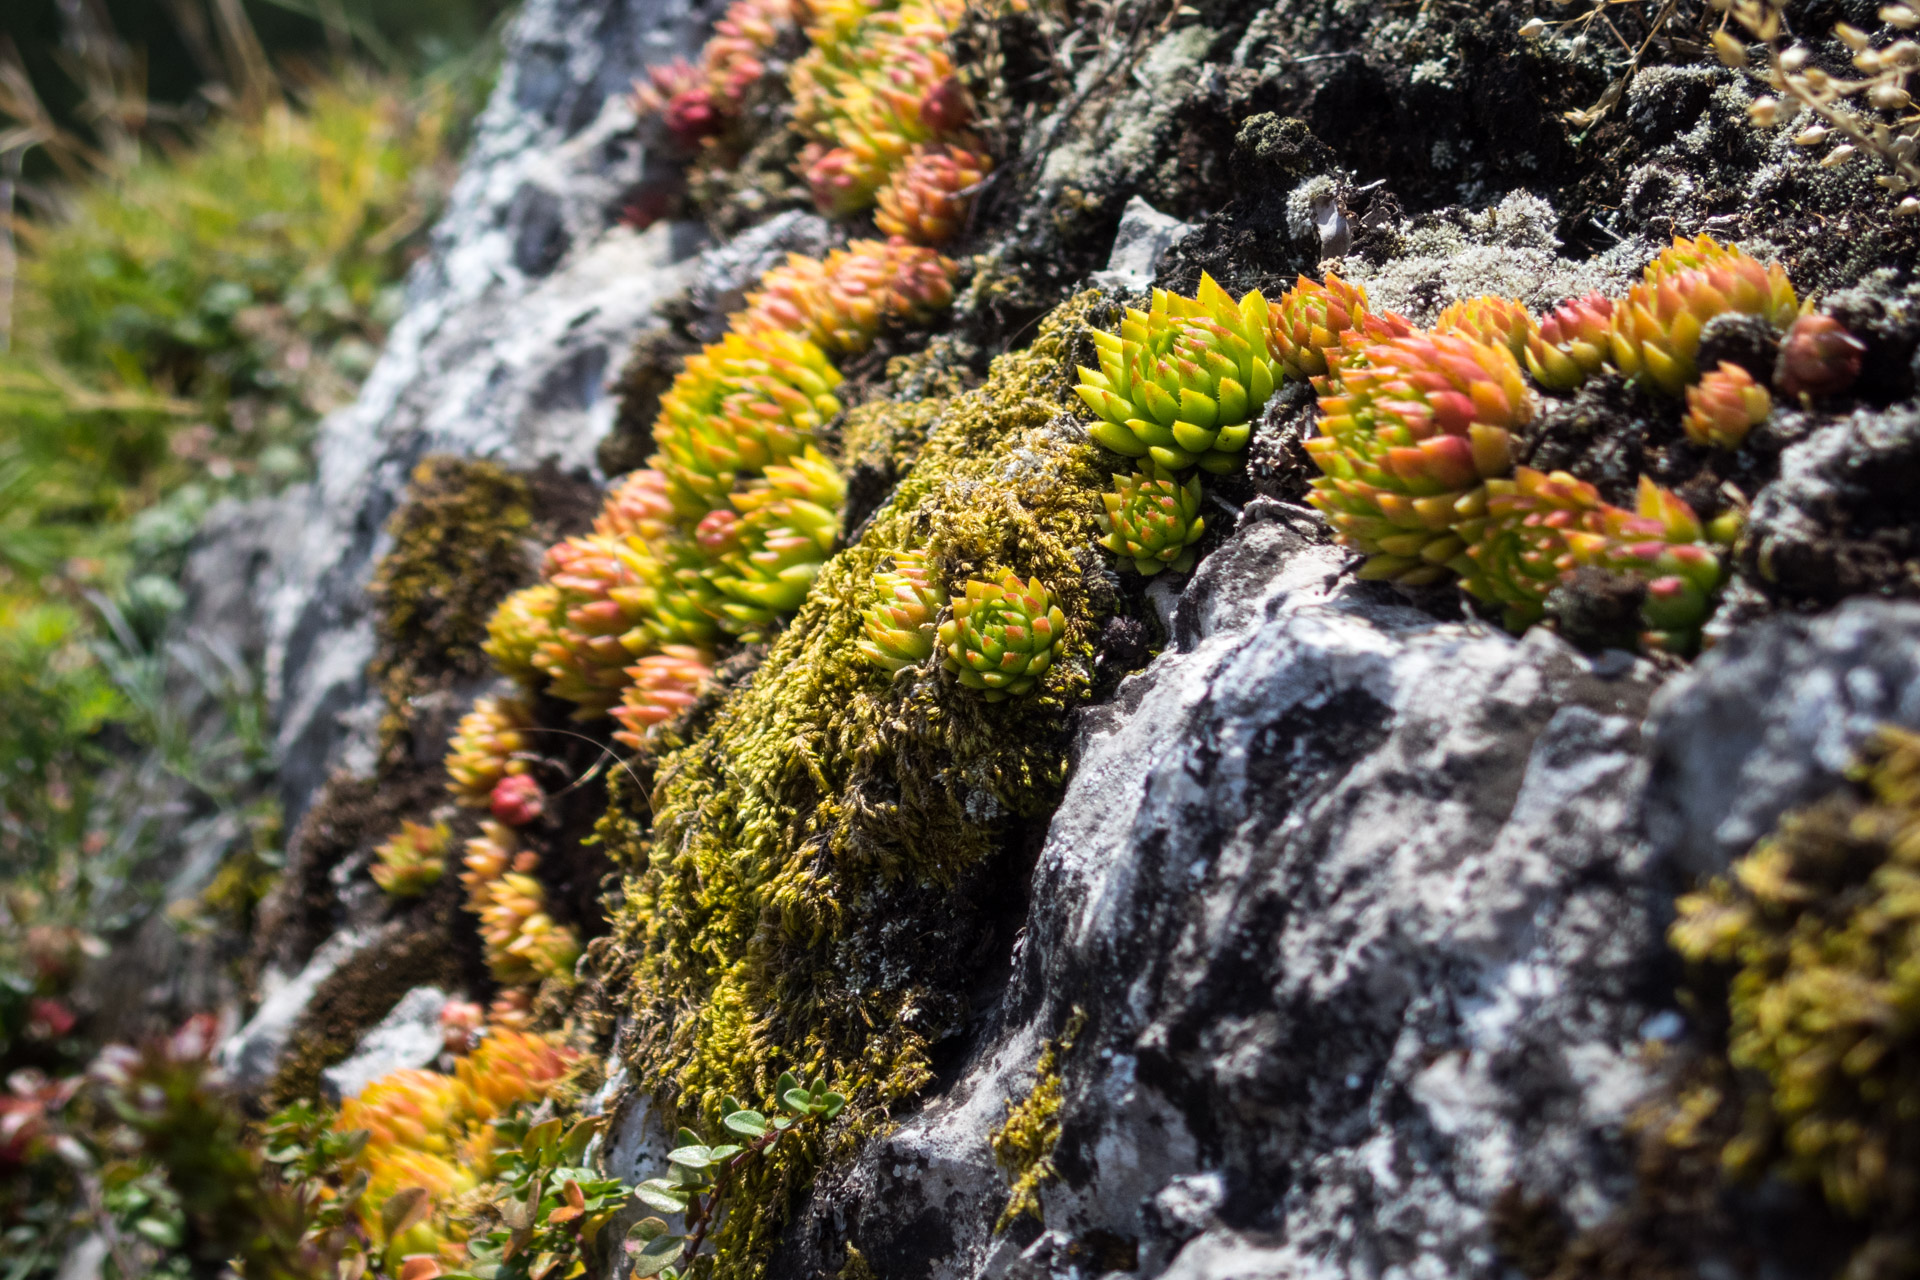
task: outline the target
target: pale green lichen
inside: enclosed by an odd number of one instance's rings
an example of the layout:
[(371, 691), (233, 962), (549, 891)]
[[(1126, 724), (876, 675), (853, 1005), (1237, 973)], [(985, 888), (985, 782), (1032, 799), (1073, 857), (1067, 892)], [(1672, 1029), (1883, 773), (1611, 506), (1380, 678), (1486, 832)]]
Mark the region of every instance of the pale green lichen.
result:
[(1058, 1175), (1052, 1157), (1061, 1132), (1059, 1114), (1065, 1098), (1060, 1071), (1061, 1060), (1071, 1051), (1084, 1026), (1086, 1016), (1083, 1008), (1076, 1006), (1059, 1036), (1045, 1042), (1034, 1068), (1035, 1080), (1031, 1091), (1021, 1101), (1008, 1100), (1006, 1121), (989, 1136), (996, 1160), (1010, 1177), (1009, 1198), (994, 1228), (996, 1234), (1003, 1232), (1022, 1215), (1042, 1219), (1040, 1188)]
[[(1048, 317), (1031, 348), (999, 358), (982, 388), (909, 414), (932, 422), (908, 474), (856, 542), (823, 566), (807, 600), (747, 686), (731, 697), (705, 733), (659, 762), (650, 799), (619, 778), (600, 834), (625, 878), (611, 909), (616, 935), (597, 963), (630, 1023), (620, 1048), (635, 1079), (678, 1119), (717, 1124), (725, 1096), (763, 1097), (781, 1070), (826, 1077), (851, 1103), (826, 1139), (785, 1144), (746, 1176), (739, 1200), (715, 1235), (717, 1275), (757, 1276), (793, 1201), (821, 1159), (845, 1155), (931, 1078), (928, 1047), (964, 1017), (965, 961), (946, 933), (895, 928), (906, 917), (965, 920), (972, 874), (999, 852), (1008, 819), (1046, 814), (1065, 780), (1068, 712), (1088, 691), (1095, 618), (1082, 575), (1108, 476), (1084, 433), (1057, 425), (1070, 405), (1070, 357), (1096, 295), (1082, 295)], [(931, 667), (890, 679), (858, 650), (874, 574), (904, 550), (922, 550), (942, 585), (1011, 570), (1048, 580), (1068, 622), (1055, 662), (1030, 697), (991, 704)]]

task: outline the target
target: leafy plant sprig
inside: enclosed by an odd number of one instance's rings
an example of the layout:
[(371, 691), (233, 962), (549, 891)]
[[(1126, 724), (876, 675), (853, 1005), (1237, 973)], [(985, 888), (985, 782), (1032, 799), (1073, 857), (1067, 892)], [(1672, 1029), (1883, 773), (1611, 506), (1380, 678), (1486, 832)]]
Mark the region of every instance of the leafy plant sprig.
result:
[(494, 1203), (503, 1225), (468, 1242), (469, 1266), (465, 1272), (448, 1273), (451, 1280), (569, 1280), (586, 1271), (585, 1251), (591, 1248), (608, 1222), (629, 1200), (634, 1190), (619, 1179), (599, 1175), (587, 1164), (586, 1149), (605, 1121), (598, 1116), (586, 1118), (565, 1129), (557, 1116), (529, 1126), (518, 1149), (509, 1148), (495, 1157), (501, 1193)]
[(635, 1257), (631, 1276), (681, 1280), (716, 1222), (721, 1201), (742, 1164), (765, 1153), (801, 1122), (816, 1116), (831, 1120), (845, 1107), (846, 1099), (818, 1078), (804, 1088), (791, 1073), (783, 1073), (776, 1086), (778, 1106), (789, 1114), (768, 1116), (727, 1099), (723, 1127), (745, 1142), (707, 1145), (693, 1129), (680, 1129), (677, 1147), (668, 1154), (669, 1175), (640, 1183), (636, 1196), (651, 1209), (683, 1216), (683, 1233), (675, 1234), (661, 1217), (649, 1217), (635, 1224), (627, 1233), (626, 1248)]

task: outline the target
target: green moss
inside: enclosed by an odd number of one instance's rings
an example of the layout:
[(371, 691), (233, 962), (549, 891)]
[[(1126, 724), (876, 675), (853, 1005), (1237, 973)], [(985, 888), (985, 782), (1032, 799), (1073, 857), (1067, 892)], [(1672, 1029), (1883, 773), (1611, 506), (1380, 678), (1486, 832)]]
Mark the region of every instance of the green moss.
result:
[[(651, 802), (619, 777), (600, 835), (625, 877), (605, 979), (625, 1002), (630, 1028), (622, 1047), (634, 1078), (666, 1107), (669, 1120), (717, 1124), (725, 1094), (763, 1100), (780, 1070), (825, 1075), (852, 1103), (827, 1137), (784, 1143), (743, 1180), (741, 1197), (716, 1235), (718, 1275), (756, 1276), (797, 1195), (820, 1160), (844, 1154), (930, 1079), (928, 1047), (964, 1018), (965, 951), (941, 931), (969, 914), (975, 877), (999, 849), (1011, 819), (1049, 813), (1065, 778), (1068, 713), (1088, 689), (1094, 618), (1083, 578), (1106, 477), (1082, 432), (1051, 425), (1070, 404), (1071, 355), (1093, 295), (1083, 295), (1048, 318), (1031, 349), (999, 358), (983, 387), (945, 402), (909, 474), (854, 544), (826, 565), (801, 611), (754, 676), (695, 741), (659, 762)], [(1060, 659), (1033, 695), (991, 705), (929, 664), (890, 681), (855, 648), (873, 573), (896, 551), (924, 547), (944, 587), (1008, 569), (1046, 581), (1069, 619)]]
[(1010, 1176), (1009, 1199), (995, 1226), (995, 1233), (1003, 1232), (1022, 1215), (1043, 1219), (1039, 1193), (1043, 1184), (1058, 1176), (1051, 1157), (1060, 1136), (1059, 1114), (1064, 1098), (1059, 1061), (1072, 1049), (1085, 1023), (1085, 1011), (1077, 1006), (1059, 1036), (1044, 1043), (1035, 1067), (1035, 1083), (1026, 1097), (1018, 1102), (1009, 1100), (1006, 1122), (989, 1136), (996, 1160)]
[(406, 501), (388, 525), (395, 544), (379, 566), (370, 590), (378, 611), (379, 650), (372, 669), (393, 707), (449, 676), (478, 676), (489, 669), (483, 649), (488, 618), (500, 599), (532, 578), (526, 543), (533, 521), (530, 490), (524, 481), (493, 462), (434, 455), (416, 466)]
[(1900, 1237), (1903, 1249), (1920, 1251), (1913, 1224), (1920, 1211), (1920, 736), (1887, 727), (1867, 747), (1848, 787), (1782, 820), (1777, 830), (1703, 891), (1681, 899), (1672, 942), (1688, 959), (1727, 968), (1728, 1060), (1747, 1083), (1730, 1099), (1746, 1122), (1720, 1152), (1723, 1164), (1736, 1175), (1775, 1172), (1819, 1186), (1833, 1208)]

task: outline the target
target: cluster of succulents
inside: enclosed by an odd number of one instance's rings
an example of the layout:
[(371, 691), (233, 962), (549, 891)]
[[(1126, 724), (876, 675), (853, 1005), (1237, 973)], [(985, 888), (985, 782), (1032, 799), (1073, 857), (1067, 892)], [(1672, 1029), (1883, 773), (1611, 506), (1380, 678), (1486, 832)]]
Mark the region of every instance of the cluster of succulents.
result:
[(1862, 345), (1827, 315), (1803, 314), (1785, 273), (1704, 236), (1673, 241), (1621, 300), (1593, 294), (1566, 302), (1538, 321), (1516, 300), (1476, 297), (1445, 308), (1431, 331), (1417, 331), (1397, 316), (1369, 314), (1363, 292), (1332, 277), (1323, 285), (1304, 280), (1273, 306), (1268, 335), (1284, 371), (1313, 378), (1322, 413), (1319, 434), (1305, 445), (1319, 472), (1309, 497), (1344, 543), (1368, 555), (1361, 576), (1418, 585), (1459, 577), (1464, 590), (1497, 607), (1516, 630), (1541, 619), (1548, 595), (1583, 569), (1631, 578), (1643, 588), (1643, 643), (1683, 651), (1691, 647), (1724, 575), (1714, 541), (1682, 499), (1643, 482), (1635, 511), (1612, 507), (1574, 477), (1513, 467), (1512, 435), (1533, 421), (1539, 387), (1564, 393), (1609, 367), (1656, 393), (1686, 398), (1685, 433), (1697, 445), (1734, 449), (1770, 414), (1774, 399), (1746, 368), (1726, 361), (1702, 376), (1696, 364), (1706, 324), (1719, 315), (1754, 316), (1781, 336), (1773, 386), (1791, 396), (1837, 394), (1858, 376)]
[(1796, 294), (1779, 265), (1765, 266), (1730, 246), (1723, 246), (1703, 234), (1691, 241), (1679, 238), (1644, 270), (1643, 277), (1612, 310), (1608, 349), (1612, 364), (1621, 372), (1666, 395), (1679, 396), (1697, 376), (1695, 361), (1705, 324), (1719, 314), (1758, 315), (1783, 332), (1799, 314)]
[(1868, 1272), (1872, 1256), (1910, 1256), (1920, 1191), (1911, 1177), (1911, 1155), (1920, 1139), (1920, 1115), (1913, 1102), (1920, 1085), (1920, 1041), (1912, 1014), (1920, 992), (1920, 737), (1889, 725), (1870, 739), (1847, 784), (1782, 818), (1774, 831), (1699, 891), (1680, 898), (1669, 940), (1686, 959), (1714, 971), (1714, 990), (1724, 990), (1728, 1061), (1739, 1073), (1732, 1096), (1723, 1097), (1734, 1129), (1720, 1156), (1731, 1173), (1754, 1177), (1772, 1171), (1819, 1185), (1831, 1205), (1890, 1237), (1864, 1244), (1848, 1271)]
[(451, 839), (451, 831), (445, 823), (424, 824), (403, 820), (400, 830), (376, 848), (376, 862), (370, 869), (371, 876), (383, 891), (394, 897), (414, 897), (424, 893), (439, 881), (444, 873), (447, 849)]
[(723, 132), (745, 109), (756, 86), (773, 70), (773, 56), (784, 35), (794, 29), (798, 15), (795, 0), (736, 0), (714, 24), (714, 32), (702, 50), (699, 67), (682, 58), (652, 69), (647, 79), (634, 85), (633, 104), (638, 114), (658, 117), (670, 135), (684, 147), (692, 150)]
[(486, 960), (495, 979), (507, 987), (530, 985), (549, 979), (569, 980), (581, 949), (573, 928), (555, 921), (548, 908), (545, 889), (535, 874), (540, 862), (537, 852), (522, 847), (512, 829), (500, 822), (483, 822), (482, 833), (466, 842), (461, 881), (467, 892), (467, 910), (477, 916)]
[(943, 601), (930, 565), (921, 552), (897, 553), (890, 567), (874, 573), (858, 649), (871, 664), (892, 675), (919, 666), (938, 653), (942, 668), (955, 676), (961, 685), (981, 691), (986, 701), (994, 702), (1031, 693), (1052, 666), (1066, 632), (1066, 617), (1039, 578), (1024, 580), (1009, 570), (997, 581), (969, 580), (945, 602), (947, 618), (940, 621)]
[(455, 1268), (465, 1260), (466, 1229), (452, 1202), (489, 1179), (509, 1143), (497, 1124), (519, 1107), (541, 1101), (567, 1073), (575, 1055), (541, 1037), (497, 1026), (489, 1027), (472, 1052), (457, 1060), (453, 1074), (403, 1068), (373, 1082), (357, 1097), (344, 1101), (333, 1125), (338, 1132), (364, 1131), (366, 1138), (352, 1164), (368, 1179), (357, 1206), (361, 1226), (390, 1275), (401, 1275), (406, 1259), (426, 1259)]
[(1635, 512), (1606, 505), (1595, 488), (1563, 472), (1547, 473), (1520, 466), (1511, 479), (1489, 479), (1483, 487), (1484, 515), (1459, 525), (1457, 535), (1465, 541), (1462, 587), (1475, 597), (1501, 608), (1506, 625), (1518, 631), (1544, 617), (1547, 596), (1580, 568), (1628, 576), (1644, 585), (1642, 645), (1682, 653), (1690, 648), (1723, 577), (1723, 568), (1692, 509), (1642, 476)]
[(973, 195), (991, 167), (983, 148), (968, 131), (973, 110), (946, 51), (947, 37), (965, 6), (953, 0), (902, 0), (898, 4), (814, 7), (807, 31), (813, 48), (795, 63), (789, 76), (798, 128), (808, 139), (798, 165), (821, 211), (842, 217), (880, 204), (883, 231), (922, 244), (942, 244), (962, 227)]

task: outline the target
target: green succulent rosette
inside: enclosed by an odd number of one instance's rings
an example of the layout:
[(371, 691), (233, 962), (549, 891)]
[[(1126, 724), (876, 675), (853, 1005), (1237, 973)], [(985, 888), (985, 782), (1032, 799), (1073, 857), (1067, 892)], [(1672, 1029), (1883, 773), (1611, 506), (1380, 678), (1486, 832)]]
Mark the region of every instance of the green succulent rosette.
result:
[(934, 653), (937, 637), (936, 618), (942, 603), (937, 589), (932, 585), (930, 568), (921, 554), (907, 551), (895, 557), (893, 570), (876, 573), (873, 582), (875, 602), (864, 612), (864, 636), (857, 644), (865, 658), (891, 673), (919, 664)]
[(1080, 367), (1079, 396), (1099, 418), (1090, 430), (1097, 442), (1125, 456), (1144, 458), (1171, 472), (1195, 466), (1217, 473), (1232, 471), (1251, 433), (1251, 422), (1274, 392), (1279, 376), (1267, 342), (1268, 304), (1257, 290), (1237, 302), (1204, 273), (1195, 300), (1155, 289), (1150, 310), (1128, 309), (1118, 336), (1096, 331), (1091, 338), (1099, 350), (1099, 370)]
[(1183, 483), (1149, 464), (1145, 472), (1128, 475), (1114, 474), (1115, 489), (1102, 495), (1106, 515), (1099, 517), (1104, 534), (1098, 543), (1144, 576), (1151, 576), (1167, 568), (1182, 572), (1192, 568), (1197, 554), (1195, 546), (1205, 532), (1206, 524), (1200, 512), (1202, 494), (1197, 476)]
[(788, 466), (770, 466), (764, 479), (732, 497), (739, 516), (727, 540), (732, 545), (707, 577), (724, 598), (719, 604), (722, 626), (745, 639), (761, 639), (778, 616), (797, 611), (837, 540), (846, 484), (835, 467), (811, 447)]
[(964, 685), (984, 691), (988, 702), (1029, 693), (1053, 663), (1055, 650), (1065, 634), (1065, 617), (1037, 577), (1024, 582), (1010, 571), (997, 583), (969, 580), (963, 594), (952, 597), (950, 620), (938, 626), (938, 644), (945, 653), (944, 666)]

